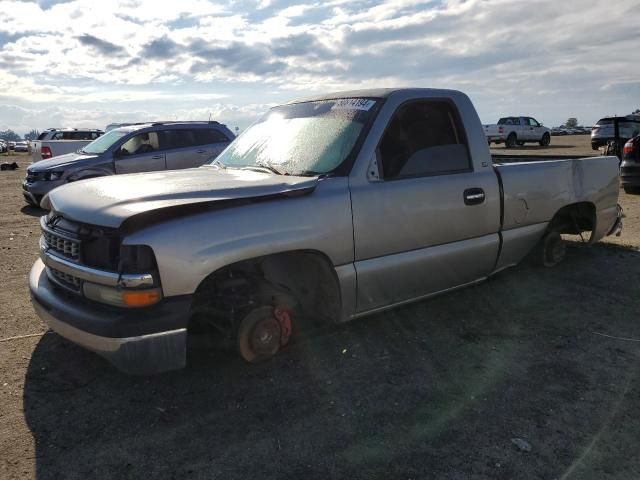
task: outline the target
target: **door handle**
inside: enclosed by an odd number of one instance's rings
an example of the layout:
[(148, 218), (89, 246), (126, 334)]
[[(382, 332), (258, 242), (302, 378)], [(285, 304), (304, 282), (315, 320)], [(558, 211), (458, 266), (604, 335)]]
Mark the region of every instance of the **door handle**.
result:
[(163, 158), (162, 157), (162, 155), (155, 155), (151, 157), (151, 158), (155, 160)]
[(481, 188), (472, 188), (464, 190), (464, 201), (465, 205), (475, 205), (482, 204), (485, 199), (485, 191)]
[(197, 150), (196, 153), (199, 154), (205, 154), (206, 152), (206, 150)]

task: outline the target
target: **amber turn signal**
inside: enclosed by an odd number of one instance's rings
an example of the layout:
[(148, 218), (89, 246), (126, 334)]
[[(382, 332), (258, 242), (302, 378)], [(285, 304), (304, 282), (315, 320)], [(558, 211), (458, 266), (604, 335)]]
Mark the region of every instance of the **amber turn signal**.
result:
[(159, 289), (150, 289), (152, 290), (126, 291), (122, 291), (122, 300), (125, 305), (131, 307), (142, 307), (151, 305), (158, 302), (161, 298), (161, 294)]

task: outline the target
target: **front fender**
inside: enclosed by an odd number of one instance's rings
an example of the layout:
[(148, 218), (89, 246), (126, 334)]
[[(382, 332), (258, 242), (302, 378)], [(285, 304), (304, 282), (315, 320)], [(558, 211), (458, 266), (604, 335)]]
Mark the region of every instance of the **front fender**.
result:
[(353, 234), (349, 191), (347, 177), (324, 179), (313, 192), (304, 196), (277, 199), (208, 211), (163, 221), (162, 210), (158, 212), (156, 223), (125, 237), (124, 244), (147, 244), (153, 249), (158, 265), (164, 295), (168, 296), (194, 293), (204, 278), (223, 267), (241, 261), (272, 254), (290, 251), (308, 250), (322, 252), (336, 266), (353, 263)]
[(111, 169), (105, 166), (96, 166), (98, 167), (93, 167), (81, 169), (75, 171), (71, 171), (66, 174), (65, 179), (68, 183), (90, 178), (94, 178), (98, 177), (112, 175), (116, 173)]

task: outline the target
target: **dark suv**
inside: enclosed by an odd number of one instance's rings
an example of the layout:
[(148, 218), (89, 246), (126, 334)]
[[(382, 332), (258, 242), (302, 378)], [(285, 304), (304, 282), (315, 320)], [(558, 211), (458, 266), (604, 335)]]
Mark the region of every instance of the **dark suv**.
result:
[(114, 129), (99, 137), (75, 153), (58, 156), (32, 164), (27, 170), (27, 175), (23, 185), (23, 194), (27, 202), (38, 207), (43, 196), (59, 185), (88, 178), (125, 173), (132, 173), (197, 167), (218, 154), (234, 139), (234, 135), (225, 125), (214, 122), (165, 122), (130, 125)]
[(621, 183), (626, 193), (633, 193), (640, 194), (640, 135), (637, 135), (629, 140), (624, 146), (621, 167)]

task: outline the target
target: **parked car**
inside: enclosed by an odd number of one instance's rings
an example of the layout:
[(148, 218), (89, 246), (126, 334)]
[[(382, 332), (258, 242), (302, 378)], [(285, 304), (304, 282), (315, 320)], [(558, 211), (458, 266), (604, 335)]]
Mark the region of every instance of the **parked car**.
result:
[(41, 160), (50, 158), (74, 152), (89, 144), (103, 134), (102, 130), (94, 129), (89, 129), (67, 128), (63, 129), (51, 128), (46, 130), (39, 135), (38, 139), (31, 142), (31, 150), (32, 162), (37, 162)]
[(15, 149), (16, 142), (14, 141), (9, 141), (8, 144), (8, 148), (10, 151)]
[(8, 146), (6, 142), (1, 140), (0, 141), (0, 153), (4, 153), (8, 151)]
[(15, 152), (28, 152), (29, 146), (27, 142), (26, 141), (22, 141), (20, 142), (16, 142), (14, 149)]
[(500, 119), (497, 124), (484, 125), (485, 135), (489, 144), (494, 143), (498, 144), (504, 143), (507, 148), (514, 148), (516, 145), (521, 146), (528, 142), (535, 142), (542, 146), (547, 146), (550, 144), (551, 130), (545, 127), (532, 117), (505, 117)]
[(84, 147), (76, 153), (63, 155), (35, 163), (28, 167), (25, 181), (23, 183), (23, 194), (27, 202), (38, 207), (43, 196), (53, 189), (63, 184), (83, 179), (116, 174), (188, 168), (200, 166), (208, 159), (220, 153), (234, 137), (233, 133), (225, 126), (217, 122), (172, 122), (135, 125), (113, 129)]
[(217, 332), (220, 340), (251, 362), (267, 359), (289, 342), (292, 333), (312, 323), (343, 322), (478, 282), (519, 262), (533, 250), (539, 263), (551, 266), (561, 261), (565, 252), (560, 234), (590, 231), (590, 243), (620, 229), (618, 160), (614, 157), (546, 160), (494, 165), (477, 113), (467, 95), (447, 89), (380, 89), (321, 95), (272, 108), (211, 163), (195, 169), (92, 179), (55, 188), (42, 202), (52, 211), (41, 219), (40, 259), (32, 267), (29, 282), (35, 310), (53, 330), (76, 343), (97, 352), (128, 373), (147, 373), (185, 366), (187, 333)]
[(640, 135), (637, 135), (624, 144), (622, 160), (620, 167), (621, 173), (621, 183), (626, 193), (635, 194), (640, 194)]
[(609, 141), (615, 140), (615, 121), (619, 121), (619, 136), (621, 141), (620, 145), (624, 144), (627, 140), (639, 134), (640, 132), (640, 116), (636, 115), (628, 115), (624, 117), (606, 117), (601, 119), (592, 127), (591, 134), (591, 144), (594, 151), (601, 147), (606, 146)]

